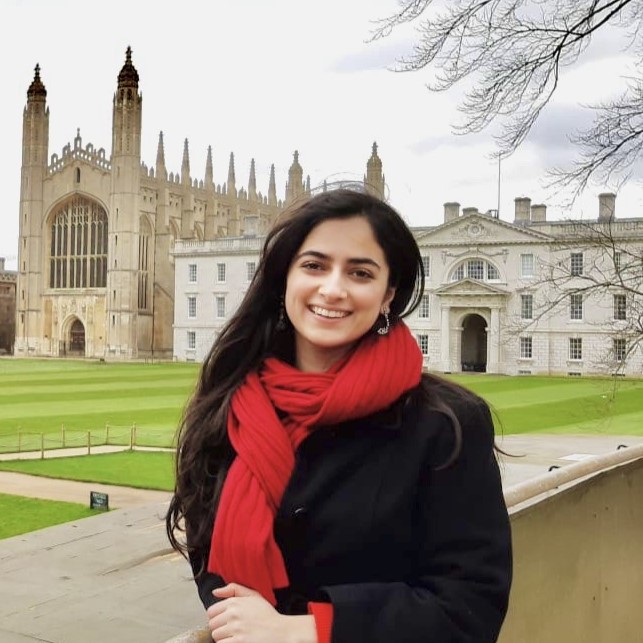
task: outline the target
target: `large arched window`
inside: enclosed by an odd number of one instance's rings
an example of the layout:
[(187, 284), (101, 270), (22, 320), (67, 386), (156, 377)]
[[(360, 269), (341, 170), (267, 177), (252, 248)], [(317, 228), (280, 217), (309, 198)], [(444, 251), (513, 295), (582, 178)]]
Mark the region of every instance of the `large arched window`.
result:
[(496, 282), (501, 280), (500, 272), (493, 264), (485, 260), (477, 258), (472, 258), (462, 262), (451, 272), (450, 281), (459, 281), (466, 278), (481, 281), (487, 281)]
[(106, 211), (97, 203), (83, 197), (76, 196), (58, 208), (53, 217), (51, 227), (50, 264), (50, 272), (49, 287), (54, 288), (68, 289), (93, 288), (102, 288), (106, 287), (107, 271), (108, 221)]

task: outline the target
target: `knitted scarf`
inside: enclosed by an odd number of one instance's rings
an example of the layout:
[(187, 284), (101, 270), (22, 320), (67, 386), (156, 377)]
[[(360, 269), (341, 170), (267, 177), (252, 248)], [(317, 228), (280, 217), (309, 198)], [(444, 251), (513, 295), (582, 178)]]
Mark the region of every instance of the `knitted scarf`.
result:
[[(273, 537), (274, 518), (294, 467), (296, 449), (313, 429), (367, 416), (386, 408), (420, 382), (422, 357), (418, 346), (405, 324), (399, 321), (386, 336), (373, 335), (363, 339), (349, 357), (325, 372), (303, 372), (275, 358), (267, 358), (258, 372), (250, 372), (233, 396), (228, 417), (227, 431), (236, 454), (225, 481), (215, 519), (207, 571), (218, 574), (228, 582), (236, 582), (254, 589), (275, 605), (274, 589), (287, 587), (289, 582), (282, 555)], [(278, 417), (276, 410), (282, 411), (283, 420)]]

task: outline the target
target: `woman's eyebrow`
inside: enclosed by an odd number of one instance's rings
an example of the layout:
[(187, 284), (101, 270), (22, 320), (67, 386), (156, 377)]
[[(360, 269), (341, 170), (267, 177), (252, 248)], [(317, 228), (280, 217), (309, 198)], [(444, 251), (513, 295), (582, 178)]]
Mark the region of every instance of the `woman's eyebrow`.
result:
[[(311, 256), (323, 260), (328, 260), (332, 257), (324, 253), (318, 251), (312, 250), (307, 250), (295, 256), (295, 260), (298, 260), (306, 256)], [(370, 258), (366, 257), (356, 257), (354, 258), (350, 258), (346, 261), (351, 264), (366, 264), (371, 265), (380, 269), (381, 267), (376, 261)]]

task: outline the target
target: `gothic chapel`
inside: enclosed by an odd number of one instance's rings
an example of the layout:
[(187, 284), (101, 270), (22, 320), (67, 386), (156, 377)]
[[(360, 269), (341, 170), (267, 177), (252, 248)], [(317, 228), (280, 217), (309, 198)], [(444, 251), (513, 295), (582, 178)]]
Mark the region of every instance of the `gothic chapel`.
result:
[[(230, 157), (227, 183), (214, 184), (211, 147), (208, 151), (203, 181), (191, 177), (188, 144), (185, 140), (181, 173), (166, 172), (163, 137), (160, 133), (155, 168), (148, 168), (141, 160), (142, 102), (138, 74), (128, 47), (113, 99), (112, 156), (88, 143), (84, 148), (80, 134), (57, 155), (48, 156), (49, 111), (39, 66), (29, 87), (23, 117), (23, 139), (20, 207), (15, 356), (73, 356), (111, 359), (172, 358), (174, 303), (174, 242), (179, 239), (211, 240), (215, 238), (265, 234), (285, 205), (310, 191), (310, 178), (304, 179), (297, 152), (291, 166), (284, 201), (277, 199), (273, 164), (266, 196), (257, 191), (254, 159), (251, 163), (247, 189), (236, 187), (233, 153)], [(375, 144), (364, 179), (368, 189), (383, 197), (385, 180)]]

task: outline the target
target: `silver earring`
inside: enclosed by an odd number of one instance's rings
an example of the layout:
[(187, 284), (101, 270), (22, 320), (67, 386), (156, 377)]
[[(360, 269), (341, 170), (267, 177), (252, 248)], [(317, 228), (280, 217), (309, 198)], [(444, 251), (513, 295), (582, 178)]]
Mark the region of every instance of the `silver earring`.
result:
[(382, 336), (387, 335), (390, 329), (390, 322), (389, 315), (388, 311), (385, 311), (381, 314), (383, 314), (385, 321), (385, 325), (379, 328), (378, 327), (377, 333)]
[(280, 301), (280, 305), (279, 309), (278, 318), (275, 329), (280, 332), (285, 331), (287, 326), (286, 323), (285, 309), (283, 296)]

